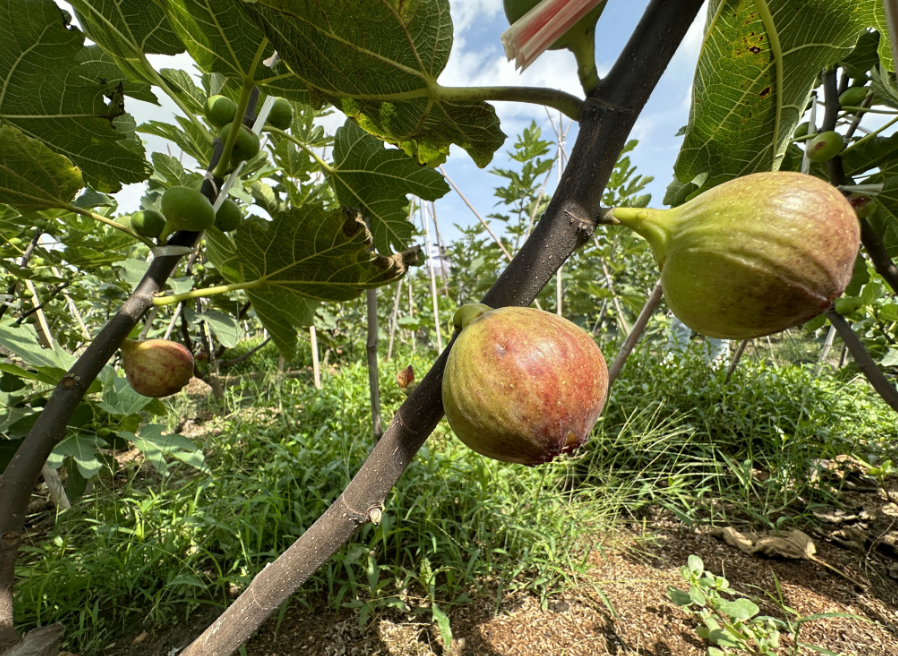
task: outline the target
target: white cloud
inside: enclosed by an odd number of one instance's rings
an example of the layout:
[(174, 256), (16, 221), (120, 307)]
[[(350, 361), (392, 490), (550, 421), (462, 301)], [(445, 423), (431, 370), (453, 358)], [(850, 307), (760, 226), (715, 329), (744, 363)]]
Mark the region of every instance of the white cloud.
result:
[(454, 27), (454, 32), (457, 38), (476, 23), (484, 21), (491, 21), (502, 9), (502, 0), (453, 0), (450, 4), (450, 12)]

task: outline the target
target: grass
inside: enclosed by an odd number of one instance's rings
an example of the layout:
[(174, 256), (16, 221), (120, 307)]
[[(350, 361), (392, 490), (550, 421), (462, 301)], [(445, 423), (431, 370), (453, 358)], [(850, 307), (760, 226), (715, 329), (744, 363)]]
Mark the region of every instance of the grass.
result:
[[(691, 523), (784, 517), (793, 521), (799, 498), (824, 498), (828, 491), (808, 481), (816, 459), (851, 452), (876, 460), (897, 431), (889, 410), (864, 386), (831, 374), (814, 379), (811, 366), (778, 367), (747, 360), (731, 382), (694, 360), (668, 366), (642, 348), (626, 366), (592, 440), (579, 456), (536, 469), (505, 465), (475, 455), (457, 441), (443, 422), (393, 490), (379, 526), (367, 525), (305, 585), (296, 599), (307, 605), (323, 593), (332, 608), (356, 608), (362, 623), (389, 607), (434, 615), (486, 589), (526, 589), (544, 600), (576, 582), (591, 550), (610, 534), (617, 516), (661, 505)], [(252, 369), (271, 372), (265, 380), (245, 379), (227, 391), (227, 411), (216, 422), (223, 433), (203, 440), (210, 476), (176, 465), (167, 478), (137, 465), (100, 480), (92, 494), (58, 517), (46, 540), (26, 549), (18, 567), (17, 624), (20, 630), (60, 620), (68, 627), (66, 649), (89, 656), (96, 654), (138, 621), (161, 623), (184, 619), (201, 604), (225, 605), (267, 563), (294, 541), (341, 492), (371, 449), (366, 366), (346, 356), (317, 392), (311, 383), (311, 371), (296, 378), (277, 378), (275, 352), (267, 346), (252, 359)], [(404, 353), (380, 371), (385, 420), (403, 400), (391, 376), (410, 362), (421, 376), (430, 361)], [(291, 370), (307, 366), (308, 352), (301, 351)], [(171, 423), (188, 407), (172, 406)]]

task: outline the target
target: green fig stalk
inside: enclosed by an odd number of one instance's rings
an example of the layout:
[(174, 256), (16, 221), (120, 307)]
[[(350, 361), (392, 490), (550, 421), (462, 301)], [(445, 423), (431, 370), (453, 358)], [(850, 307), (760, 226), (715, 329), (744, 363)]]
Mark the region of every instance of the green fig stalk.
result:
[(804, 322), (826, 310), (844, 290), (852, 275), (860, 237), (859, 223), (853, 207), (837, 189), (817, 178), (799, 173), (783, 172), (752, 174), (723, 183), (680, 206), (669, 210), (616, 208), (612, 216), (647, 239), (661, 271), (661, 281), (668, 307), (688, 326), (705, 336), (742, 340), (772, 334)]

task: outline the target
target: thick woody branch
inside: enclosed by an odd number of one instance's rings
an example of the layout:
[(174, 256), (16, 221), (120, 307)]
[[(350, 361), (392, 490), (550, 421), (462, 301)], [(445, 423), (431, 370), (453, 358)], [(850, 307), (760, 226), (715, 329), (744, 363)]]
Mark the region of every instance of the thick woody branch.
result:
[[(703, 0), (652, 0), (615, 66), (584, 103), (580, 119), (580, 131), (567, 168), (552, 202), (529, 239), (482, 301), (494, 308), (511, 305), (527, 306), (577, 246), (590, 239), (595, 229), (601, 195), (634, 123), (701, 6)], [(183, 656), (213, 655), (224, 656), (234, 653), (264, 621), (369, 519), (378, 521), (386, 496), (443, 415), (441, 396), (442, 374), (451, 343), (399, 410), (361, 469), (334, 504), (288, 550), (259, 573), (247, 589), (216, 622), (183, 652)]]

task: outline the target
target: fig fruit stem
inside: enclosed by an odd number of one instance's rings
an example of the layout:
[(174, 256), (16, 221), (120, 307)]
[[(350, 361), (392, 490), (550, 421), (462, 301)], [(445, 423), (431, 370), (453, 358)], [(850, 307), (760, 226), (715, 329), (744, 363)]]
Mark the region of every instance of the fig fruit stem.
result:
[[(235, 122), (238, 128), (242, 125), (253, 90), (256, 86), (254, 77), (255, 71), (261, 62), (262, 56), (269, 42), (267, 38), (263, 38), (255, 54), (254, 59), (245, 76), (243, 82), (241, 96), (238, 102), (235, 117)], [(213, 172), (213, 177), (217, 179), (223, 179), (228, 171), (230, 166), (231, 154), (239, 133), (240, 129), (231, 129), (218, 163)]]
[(519, 102), (546, 106), (560, 111), (566, 116), (576, 121), (580, 121), (580, 114), (583, 103), (581, 99), (562, 91), (547, 88), (502, 86), (490, 87), (444, 87), (440, 85), (435, 85), (435, 92), (431, 95), (437, 100), (461, 102), (500, 101)]
[(847, 106), (843, 105), (840, 109), (848, 114), (859, 113), (870, 113), (892, 115), (898, 114), (898, 111), (890, 110), (883, 110), (860, 106)]
[(859, 146), (871, 140), (871, 139), (898, 122), (898, 116), (897, 116), (882, 126), (872, 131), (846, 147), (839, 155), (844, 158), (846, 154), (850, 152)]
[(258, 287), (265, 283), (265, 279), (261, 278), (256, 280), (240, 283), (236, 283), (193, 290), (183, 293), (157, 297), (153, 299), (153, 305), (157, 307), (179, 303), (188, 300), (198, 298), (202, 298), (230, 292), (250, 289)]
[(96, 220), (109, 226), (125, 233), (143, 243), (151, 248), (156, 245), (151, 239), (141, 236), (132, 229), (94, 212), (76, 206), (65, 202), (61, 207), (79, 215)]
[(612, 216), (620, 222), (620, 223), (633, 230), (645, 238), (651, 246), (652, 250), (660, 264), (663, 260), (663, 256), (667, 250), (667, 245), (670, 238), (669, 232), (665, 226), (662, 217), (676, 210), (656, 210), (644, 208), (624, 208), (614, 208)]

